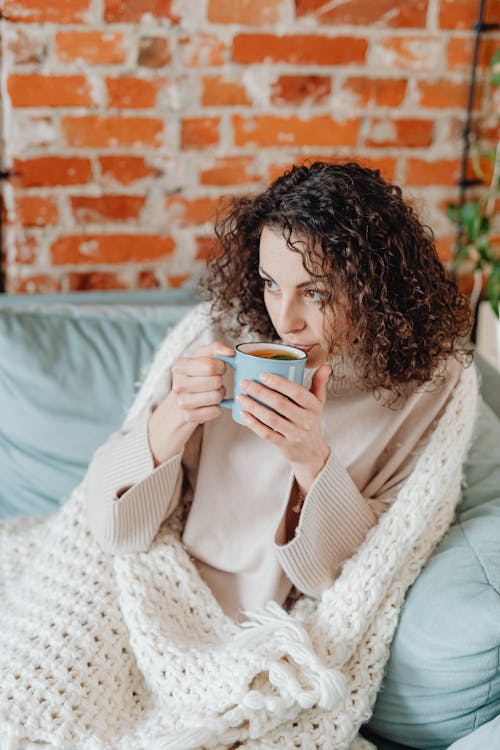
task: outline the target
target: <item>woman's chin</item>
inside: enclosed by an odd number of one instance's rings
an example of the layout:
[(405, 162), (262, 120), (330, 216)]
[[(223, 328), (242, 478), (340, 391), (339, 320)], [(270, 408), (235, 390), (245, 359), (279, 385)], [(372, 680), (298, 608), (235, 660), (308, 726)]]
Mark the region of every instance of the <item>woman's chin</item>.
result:
[(315, 347), (308, 355), (306, 364), (306, 368), (317, 368), (328, 361), (327, 353), (319, 347)]

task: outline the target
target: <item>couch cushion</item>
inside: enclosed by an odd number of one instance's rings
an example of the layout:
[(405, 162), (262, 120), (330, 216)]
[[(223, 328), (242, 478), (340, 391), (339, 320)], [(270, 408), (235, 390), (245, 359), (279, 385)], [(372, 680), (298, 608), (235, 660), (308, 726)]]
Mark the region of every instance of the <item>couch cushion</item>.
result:
[(482, 403), (474, 442), (465, 467), (467, 486), (454, 523), (408, 594), (393, 643), (383, 687), (378, 697), (370, 726), (378, 735), (409, 746), (429, 750), (445, 750), (455, 741), (468, 734), (500, 713), (500, 543), (500, 422), (487, 405)]
[(180, 319), (195, 301), (192, 296), (164, 293), (163, 305), (126, 304), (128, 295), (119, 296), (120, 304), (74, 304), (58, 300), (53, 303), (35, 300), (10, 305), (5, 299), (0, 306), (0, 462), (1, 472), (0, 495), (0, 516), (47, 513), (57, 508), (81, 479), (93, 452), (121, 422), (131, 401), (141, 374), (168, 330)]

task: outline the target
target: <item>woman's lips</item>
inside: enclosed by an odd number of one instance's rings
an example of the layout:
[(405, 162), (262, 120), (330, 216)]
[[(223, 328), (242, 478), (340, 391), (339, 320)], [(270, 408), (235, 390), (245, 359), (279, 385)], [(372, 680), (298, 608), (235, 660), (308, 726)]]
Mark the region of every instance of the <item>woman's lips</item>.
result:
[(295, 344), (287, 342), (287, 346), (288, 345), (301, 350), (305, 353), (308, 354), (312, 349), (315, 345), (303, 345)]

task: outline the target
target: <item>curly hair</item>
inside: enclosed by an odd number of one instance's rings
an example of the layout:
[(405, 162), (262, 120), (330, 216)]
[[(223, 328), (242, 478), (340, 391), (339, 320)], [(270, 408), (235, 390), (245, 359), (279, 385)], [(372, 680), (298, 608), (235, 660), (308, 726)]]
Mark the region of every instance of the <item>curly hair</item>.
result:
[[(264, 305), (263, 282), (258, 273), (260, 236), (264, 227), (281, 232), (291, 250), (302, 254), (303, 265), (309, 273), (321, 276), (328, 291), (323, 304), (330, 317), (338, 318), (340, 304), (343, 320), (357, 332), (349, 354), (354, 359), (361, 387), (376, 391), (387, 389), (397, 396), (406, 394), (409, 386), (438, 380), (450, 355), (465, 362), (470, 356), (463, 347), (472, 322), (468, 301), (447, 276), (436, 252), (431, 230), (420, 222), (412, 207), (403, 200), (401, 188), (385, 181), (378, 171), (365, 168), (355, 163), (335, 164), (316, 162), (308, 166), (293, 166), (259, 195), (234, 197), (216, 222), (217, 251), (209, 260), (202, 288), (212, 303), (212, 314), (220, 322), (231, 318), (237, 323), (229, 330), (236, 335), (245, 327), (272, 340), (277, 337)], [(339, 353), (339, 343), (331, 333), (330, 354)]]

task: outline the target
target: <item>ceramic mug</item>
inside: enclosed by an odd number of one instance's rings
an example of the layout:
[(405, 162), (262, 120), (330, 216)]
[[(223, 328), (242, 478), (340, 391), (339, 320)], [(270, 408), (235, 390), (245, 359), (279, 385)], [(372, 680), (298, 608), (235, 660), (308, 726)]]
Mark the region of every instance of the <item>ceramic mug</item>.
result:
[(299, 349), (291, 346), (280, 344), (256, 342), (238, 344), (235, 348), (235, 356), (214, 355), (214, 358), (221, 360), (233, 368), (235, 373), (234, 397), (226, 399), (220, 402), (220, 406), (231, 409), (233, 419), (240, 424), (244, 424), (241, 415), (241, 408), (237, 401), (237, 397), (241, 391), (240, 384), (243, 379), (253, 380), (259, 383), (259, 376), (264, 373), (271, 373), (279, 375), (295, 383), (302, 384), (307, 357), (306, 353)]

